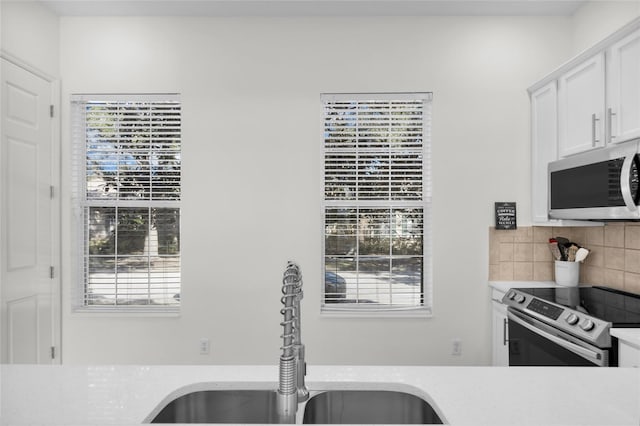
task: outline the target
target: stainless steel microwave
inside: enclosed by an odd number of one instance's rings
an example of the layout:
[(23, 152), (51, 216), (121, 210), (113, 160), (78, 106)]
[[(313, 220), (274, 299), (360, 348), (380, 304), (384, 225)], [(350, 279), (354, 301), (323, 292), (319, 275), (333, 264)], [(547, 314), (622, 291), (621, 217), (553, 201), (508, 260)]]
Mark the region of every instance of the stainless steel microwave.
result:
[(640, 220), (640, 139), (617, 145), (580, 154), (549, 163), (548, 167), (549, 203), (549, 217), (555, 219), (610, 220)]

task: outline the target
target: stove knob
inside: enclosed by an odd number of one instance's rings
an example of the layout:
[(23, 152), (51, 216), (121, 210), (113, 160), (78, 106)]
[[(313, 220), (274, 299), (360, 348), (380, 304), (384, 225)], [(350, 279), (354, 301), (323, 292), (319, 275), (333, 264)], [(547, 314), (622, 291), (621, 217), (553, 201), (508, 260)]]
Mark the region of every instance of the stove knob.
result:
[(508, 295), (508, 297), (511, 301), (512, 300), (515, 298), (516, 294), (516, 292), (514, 291), (510, 291)]
[(566, 317), (565, 320), (568, 324), (573, 325), (574, 325), (579, 321), (579, 317), (576, 314), (572, 313)]
[(521, 295), (517, 295), (517, 297), (515, 299), (516, 302), (520, 304), (524, 303), (525, 299), (526, 300), (525, 296)]
[(584, 331), (588, 331), (592, 330), (595, 326), (594, 322), (592, 320), (588, 319), (585, 319), (580, 325), (580, 326)]

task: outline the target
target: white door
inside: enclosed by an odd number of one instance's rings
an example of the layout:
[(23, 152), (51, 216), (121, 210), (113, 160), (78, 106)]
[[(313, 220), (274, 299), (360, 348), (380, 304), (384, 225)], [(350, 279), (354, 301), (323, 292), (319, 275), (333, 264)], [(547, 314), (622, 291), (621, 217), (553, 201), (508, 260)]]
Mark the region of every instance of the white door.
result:
[(607, 78), (608, 86), (608, 106), (609, 134), (610, 142), (617, 143), (640, 137), (640, 31), (636, 31), (613, 45), (609, 51), (609, 65)]
[(51, 83), (7, 61), (2, 59), (0, 95), (1, 99), (0, 204), (1, 228), (0, 263), (2, 357), (4, 363), (50, 363), (55, 362), (52, 352), (56, 339), (57, 326), (54, 314), (57, 310), (56, 291), (52, 277), (52, 189), (52, 122), (50, 110), (52, 91)]
[(604, 146), (604, 129), (605, 85), (604, 54), (600, 53), (561, 76), (559, 80), (559, 156), (562, 157)]

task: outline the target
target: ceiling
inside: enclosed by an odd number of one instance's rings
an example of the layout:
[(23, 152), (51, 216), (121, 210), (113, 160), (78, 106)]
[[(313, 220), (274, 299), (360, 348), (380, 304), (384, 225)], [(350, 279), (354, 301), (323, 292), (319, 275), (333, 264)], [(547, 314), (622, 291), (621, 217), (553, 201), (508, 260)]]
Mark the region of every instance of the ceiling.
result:
[(586, 0), (580, 0), (39, 0), (60, 16), (448, 16), (452, 15), (489, 16), (571, 16)]

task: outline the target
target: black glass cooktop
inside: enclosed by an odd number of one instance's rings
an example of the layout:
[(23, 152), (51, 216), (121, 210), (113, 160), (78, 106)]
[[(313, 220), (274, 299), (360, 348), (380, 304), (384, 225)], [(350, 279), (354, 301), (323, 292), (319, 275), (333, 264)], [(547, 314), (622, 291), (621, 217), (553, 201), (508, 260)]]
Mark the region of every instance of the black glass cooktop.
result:
[(594, 286), (592, 287), (564, 287), (542, 288), (518, 288), (518, 290), (532, 295), (538, 298), (568, 307), (588, 314), (605, 321), (612, 323), (612, 327), (640, 327), (640, 295), (603, 287)]

